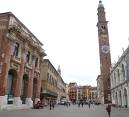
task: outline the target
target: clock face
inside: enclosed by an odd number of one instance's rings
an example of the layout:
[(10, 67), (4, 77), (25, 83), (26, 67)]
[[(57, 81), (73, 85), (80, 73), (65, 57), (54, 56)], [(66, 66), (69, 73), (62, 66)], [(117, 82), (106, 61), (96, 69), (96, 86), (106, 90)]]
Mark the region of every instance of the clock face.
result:
[(106, 54), (109, 53), (110, 49), (108, 45), (103, 45), (101, 48), (102, 52)]

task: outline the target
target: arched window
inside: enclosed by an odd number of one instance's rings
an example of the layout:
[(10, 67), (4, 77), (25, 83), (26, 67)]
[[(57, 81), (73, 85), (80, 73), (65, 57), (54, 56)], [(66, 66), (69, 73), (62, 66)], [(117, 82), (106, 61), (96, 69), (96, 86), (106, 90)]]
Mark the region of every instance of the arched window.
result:
[(8, 104), (12, 104), (13, 102), (13, 96), (15, 96), (16, 85), (17, 77), (17, 73), (14, 69), (10, 69), (8, 73), (7, 83), (6, 90), (6, 94), (8, 97), (7, 98), (7, 102)]
[(116, 73), (114, 71), (114, 83), (113, 83), (115, 87), (116, 85)]
[(115, 78), (111, 77), (111, 87), (115, 86), (114, 85), (114, 79)]
[(117, 81), (118, 85), (120, 82), (120, 72), (118, 68), (117, 73), (117, 79), (118, 83)]
[(122, 65), (122, 72), (123, 80), (125, 80), (125, 68), (123, 64)]

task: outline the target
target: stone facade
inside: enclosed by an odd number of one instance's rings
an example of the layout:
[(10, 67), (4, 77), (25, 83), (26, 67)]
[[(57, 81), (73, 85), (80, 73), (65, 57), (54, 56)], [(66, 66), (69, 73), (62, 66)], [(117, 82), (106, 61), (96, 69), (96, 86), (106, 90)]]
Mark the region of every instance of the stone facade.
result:
[(68, 87), (70, 88), (68, 90), (69, 100), (74, 103), (79, 103), (77, 102), (83, 101), (84, 103), (87, 102), (91, 101), (92, 102), (97, 100), (97, 87), (93, 87), (89, 85), (79, 86), (76, 84), (78, 83), (72, 82), (70, 83), (69, 83)]
[(115, 105), (122, 107), (129, 107), (129, 46), (123, 53), (121, 57), (119, 58), (118, 62), (113, 65), (111, 69), (110, 79), (111, 83), (111, 89), (112, 103)]
[(41, 82), (40, 77), (40, 63), (45, 55), (46, 55), (42, 47), (43, 44), (26, 28), (24, 24), (19, 21), (12, 13), (8, 12), (0, 14), (0, 107), (1, 109), (8, 108), (8, 105), (12, 105), (12, 107), (20, 108), (23, 104), (29, 107), (33, 107), (33, 101), (36, 101), (40, 99), (40, 86)]
[(43, 103), (47, 104), (51, 101), (49, 100), (54, 100), (58, 102), (59, 100), (60, 102), (61, 98), (65, 97), (66, 99), (66, 94), (65, 89), (66, 91), (66, 85), (63, 80), (60, 73), (62, 72), (60, 71), (58, 72), (48, 59), (44, 59), (44, 61), (42, 63), (41, 72), (42, 70), (41, 75), (41, 93), (40, 95), (43, 102)]
[(96, 102), (97, 100), (97, 87), (91, 87), (90, 90), (90, 98), (91, 100)]
[(78, 100), (78, 94), (77, 96), (78, 87), (76, 82), (71, 82), (72, 83), (69, 83), (68, 87), (69, 91), (68, 89), (69, 100), (73, 103), (76, 103)]
[(91, 86), (82, 86), (82, 100), (88, 101), (91, 100)]
[(57, 89), (58, 97), (57, 98), (57, 102), (59, 102), (63, 100), (68, 101), (66, 89), (66, 84), (62, 78), (60, 73), (62, 73), (58, 71), (59, 75), (58, 76)]

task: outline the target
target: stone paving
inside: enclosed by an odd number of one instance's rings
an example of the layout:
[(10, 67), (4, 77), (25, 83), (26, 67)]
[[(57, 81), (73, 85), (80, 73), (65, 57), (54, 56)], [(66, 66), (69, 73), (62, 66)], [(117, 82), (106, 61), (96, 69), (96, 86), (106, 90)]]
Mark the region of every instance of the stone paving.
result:
[[(107, 112), (105, 110), (105, 106), (101, 105), (95, 106), (93, 105), (92, 104), (90, 110), (89, 107), (86, 105), (82, 106), (84, 107), (79, 107), (76, 105), (72, 105), (69, 107), (68, 107), (61, 105), (56, 105), (54, 110), (49, 110), (49, 107), (45, 107), (44, 109), (26, 109), (20, 110), (0, 111), (0, 117), (108, 117)], [(111, 117), (129, 117), (129, 108), (112, 108)]]

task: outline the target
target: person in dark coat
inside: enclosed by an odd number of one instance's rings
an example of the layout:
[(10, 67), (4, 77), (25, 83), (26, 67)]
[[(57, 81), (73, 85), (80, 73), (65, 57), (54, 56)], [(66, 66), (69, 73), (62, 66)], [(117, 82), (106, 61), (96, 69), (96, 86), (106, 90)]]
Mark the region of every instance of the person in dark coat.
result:
[(81, 104), (79, 100), (78, 105), (78, 107), (80, 107), (80, 103)]
[(55, 101), (53, 99), (52, 104), (53, 110), (55, 106)]
[(50, 111), (52, 107), (52, 101), (51, 99), (49, 103), (50, 107)]
[(108, 112), (108, 116), (110, 117), (111, 109), (111, 104), (108, 104), (106, 107), (106, 111)]
[(89, 100), (88, 105), (90, 109), (90, 104), (91, 102)]
[(83, 100), (81, 103), (81, 104), (83, 108)]

